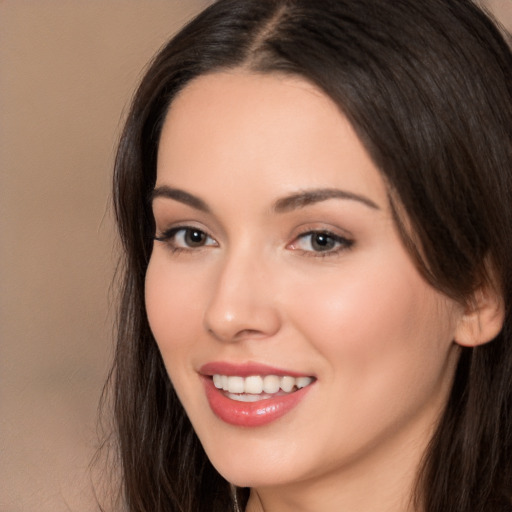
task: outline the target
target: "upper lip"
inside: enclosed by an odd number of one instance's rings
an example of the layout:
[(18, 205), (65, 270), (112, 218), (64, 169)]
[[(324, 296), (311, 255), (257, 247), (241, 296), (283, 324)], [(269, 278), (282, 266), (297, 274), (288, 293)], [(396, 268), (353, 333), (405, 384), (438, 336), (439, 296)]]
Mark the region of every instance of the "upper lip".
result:
[(200, 367), (199, 372), (200, 373), (206, 376), (211, 376), (215, 374), (231, 376), (237, 376), (246, 377), (254, 375), (258, 375), (262, 376), (269, 375), (283, 376), (302, 377), (309, 377), (313, 376), (310, 374), (279, 368), (256, 362), (239, 363), (235, 363), (224, 361), (216, 361), (207, 363)]

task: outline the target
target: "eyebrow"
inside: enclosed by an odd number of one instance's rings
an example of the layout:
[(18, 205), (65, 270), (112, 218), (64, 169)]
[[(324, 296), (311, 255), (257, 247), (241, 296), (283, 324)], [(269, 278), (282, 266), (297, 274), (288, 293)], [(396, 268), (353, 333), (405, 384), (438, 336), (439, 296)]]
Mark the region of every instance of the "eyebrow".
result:
[(332, 188), (317, 189), (309, 190), (293, 194), (277, 200), (273, 206), (273, 210), (277, 213), (283, 213), (302, 208), (307, 206), (313, 204), (331, 199), (343, 199), (357, 201), (372, 209), (381, 210), (375, 202), (364, 196), (348, 191)]
[[(292, 194), (288, 196), (281, 198), (274, 202), (272, 210), (277, 213), (283, 213), (302, 208), (307, 206), (313, 204), (331, 199), (343, 199), (357, 201), (372, 209), (379, 210), (379, 206), (367, 197), (351, 192), (333, 188), (323, 188), (304, 191)], [(157, 198), (162, 197), (174, 200), (206, 213), (210, 213), (210, 208), (203, 200), (189, 193), (182, 190), (163, 185), (155, 188), (152, 192), (150, 198), (151, 202)]]
[(157, 187), (152, 191), (150, 199), (152, 203), (157, 198), (162, 197), (175, 200), (198, 210), (209, 213), (210, 209), (206, 203), (201, 199), (189, 193), (182, 190), (169, 187), (164, 185)]

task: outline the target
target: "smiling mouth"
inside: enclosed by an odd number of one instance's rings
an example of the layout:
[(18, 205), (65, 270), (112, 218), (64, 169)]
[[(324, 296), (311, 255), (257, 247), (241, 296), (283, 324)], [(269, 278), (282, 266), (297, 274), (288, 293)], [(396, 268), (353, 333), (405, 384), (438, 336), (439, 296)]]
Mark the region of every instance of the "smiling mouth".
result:
[(302, 376), (302, 377), (267, 375), (263, 376), (253, 375), (247, 377), (217, 374), (212, 375), (214, 387), (225, 392), (225, 396), (232, 400), (243, 402), (254, 402), (287, 395), (295, 392), (312, 384), (315, 378)]

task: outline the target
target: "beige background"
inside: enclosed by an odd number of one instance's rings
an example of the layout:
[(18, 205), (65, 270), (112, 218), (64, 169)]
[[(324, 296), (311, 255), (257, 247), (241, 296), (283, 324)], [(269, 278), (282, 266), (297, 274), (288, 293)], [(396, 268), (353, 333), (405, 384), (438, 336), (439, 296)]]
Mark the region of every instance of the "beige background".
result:
[[(208, 0), (0, 0), (0, 512), (95, 511), (87, 467), (97, 443), (95, 428), (97, 403), (110, 359), (112, 314), (109, 287), (115, 261), (115, 239), (108, 207), (112, 161), (122, 114), (145, 63), (158, 47)], [(512, 0), (496, 0), (491, 3), (512, 27)]]
[(9, 0), (0, 3), (0, 512), (50, 512), (95, 510), (86, 469), (97, 442), (95, 428), (97, 403), (111, 353), (111, 311), (109, 289), (115, 258), (115, 246), (108, 206), (112, 161), (121, 117), (144, 65), (152, 55), (206, 0)]

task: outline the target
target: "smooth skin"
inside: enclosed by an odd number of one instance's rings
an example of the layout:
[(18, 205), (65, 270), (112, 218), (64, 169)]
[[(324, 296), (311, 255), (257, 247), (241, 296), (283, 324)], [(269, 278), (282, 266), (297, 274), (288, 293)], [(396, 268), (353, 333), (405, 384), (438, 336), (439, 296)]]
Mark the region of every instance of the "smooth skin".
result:
[[(257, 74), (237, 70), (200, 77), (187, 86), (173, 102), (165, 122), (159, 147), (156, 191), (153, 205), (157, 232), (146, 280), (146, 299), (149, 322), (172, 382), (211, 462), (228, 481), (252, 488), (248, 511), (397, 512), (414, 510), (409, 502), (420, 460), (448, 396), (459, 352), (458, 336), (468, 344), (481, 342), (492, 334), (473, 330), (468, 309), (431, 288), (421, 277), (401, 241), (393, 222), (385, 182), (345, 117), (328, 97), (301, 78)], [(255, 362), (313, 376), (316, 380), (302, 401), (283, 417), (267, 425), (251, 428), (232, 426), (217, 418), (209, 407), (198, 369), (212, 360), (240, 364)]]

